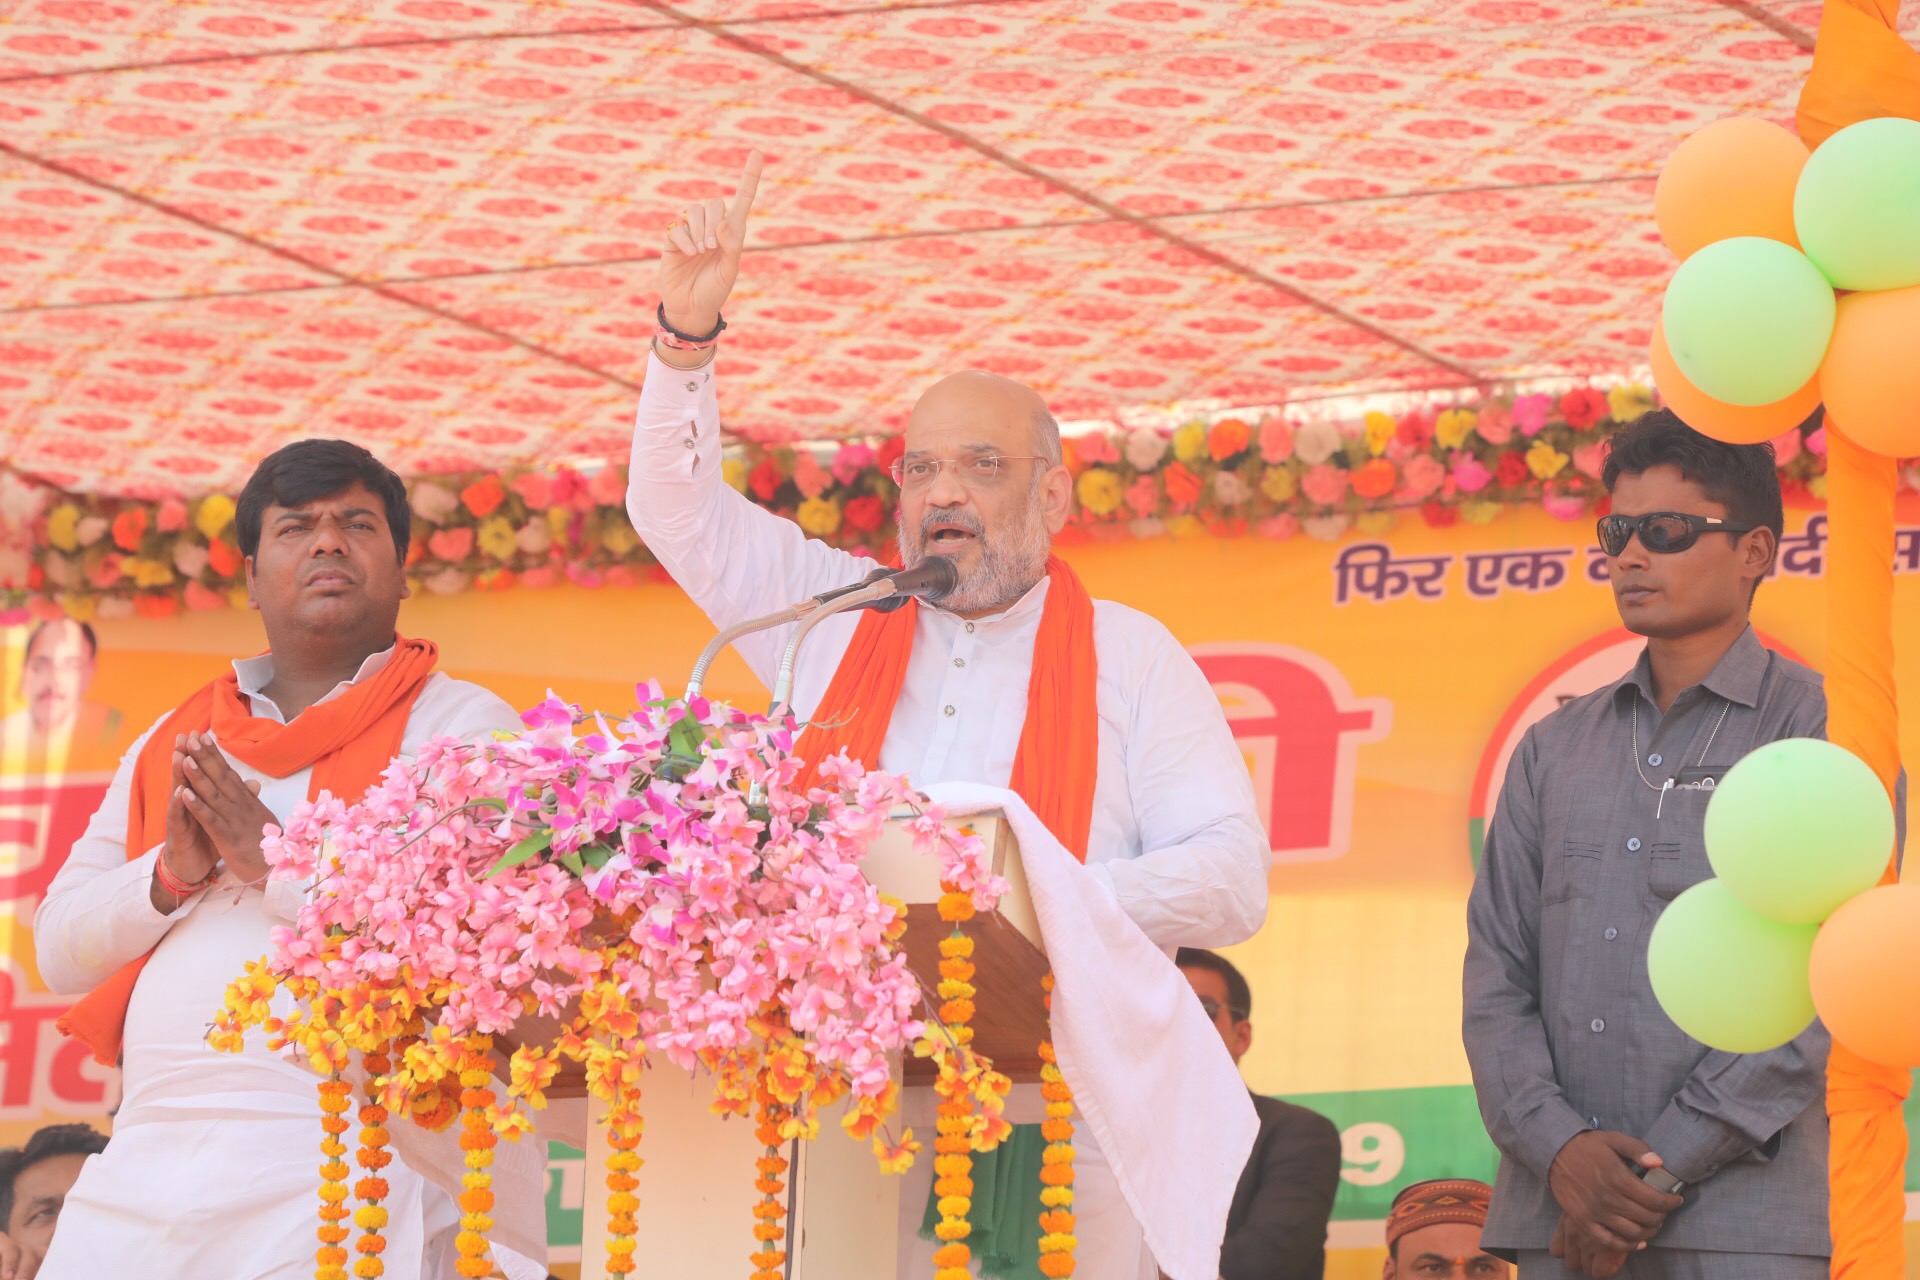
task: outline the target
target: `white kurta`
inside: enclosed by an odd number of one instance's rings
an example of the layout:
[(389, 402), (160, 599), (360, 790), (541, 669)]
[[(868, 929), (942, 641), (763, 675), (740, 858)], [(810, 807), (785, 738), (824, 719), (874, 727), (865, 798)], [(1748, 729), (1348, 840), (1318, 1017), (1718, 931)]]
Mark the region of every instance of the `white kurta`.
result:
[[(248, 890), (228, 871), (170, 915), (154, 909), (148, 893), (158, 847), (129, 862), (126, 845), (131, 774), (151, 727), (126, 754), (104, 800), (38, 909), (35, 932), (41, 973), (52, 990), (79, 995), (152, 948), (130, 1002), (123, 1040), (124, 1096), (106, 1152), (90, 1158), (65, 1204), (42, 1280), (89, 1280), (105, 1276), (217, 1276), (225, 1280), (311, 1277), (315, 1264), (321, 1132), (315, 1075), (253, 1034), (240, 1054), (216, 1052), (204, 1040), (230, 980), (271, 951), (271, 929), (294, 922), (304, 897), (300, 886), (279, 880)], [(459, 1213), (444, 1184), (458, 1188), (458, 1141), (449, 1135), (416, 1163), (432, 1170), (440, 1186), (399, 1158), (384, 1173), (392, 1192), (384, 1273), (395, 1280), (436, 1280), (451, 1275)], [(474, 738), (521, 725), (511, 707), (484, 688), (436, 672), (414, 702), (401, 750), (409, 756), (435, 736)], [(527, 1225), (525, 1205), (544, 1206), (544, 1154), (535, 1141), (500, 1145), (494, 1171), (502, 1218), (519, 1217), (505, 1232), (526, 1252), (544, 1260), (544, 1213)], [(311, 770), (273, 779), (228, 756), (241, 777), (261, 782), (261, 801), (283, 821), (307, 797)], [(273, 678), (270, 655), (234, 662), (254, 715), (285, 724), (279, 708), (259, 691)], [(545, 1267), (501, 1250), (511, 1276), (544, 1276)], [(392, 660), (393, 649), (369, 657), (351, 683), (365, 681)]]
[[(1099, 727), (1096, 791), (1086, 870), (1153, 942), (1164, 948), (1229, 946), (1251, 936), (1266, 918), (1269, 848), (1245, 763), (1212, 690), (1189, 655), (1159, 621), (1113, 601), (1094, 602)], [(861, 580), (877, 563), (806, 537), (795, 524), (762, 509), (724, 483), (714, 367), (683, 372), (651, 357), (637, 415), (627, 507), (649, 549), (719, 628), (764, 615), (814, 594)], [(1044, 580), (1002, 613), (971, 621), (937, 608), (920, 608), (909, 665), (881, 752), (881, 766), (925, 786), (948, 781), (1007, 785), (1026, 714), (1035, 640), (1049, 584)], [(1132, 1280), (1141, 1238), (1102, 1155), (1082, 1137), (1076, 1182), (1081, 1274), (1107, 1280)], [(818, 625), (799, 653), (792, 703), (804, 718), (821, 699), (852, 639), (859, 615), (849, 612)], [(738, 647), (757, 676), (771, 687), (790, 628), (745, 638)], [(903, 1188), (903, 1207), (917, 1227), (932, 1162), (921, 1160)], [(1040, 1119), (1037, 1089), (1020, 1088), (1010, 1103), (1009, 1118), (1024, 1123)], [(903, 1258), (902, 1275), (930, 1273), (931, 1244)], [(1153, 1276), (1151, 1261), (1140, 1261), (1138, 1274)]]

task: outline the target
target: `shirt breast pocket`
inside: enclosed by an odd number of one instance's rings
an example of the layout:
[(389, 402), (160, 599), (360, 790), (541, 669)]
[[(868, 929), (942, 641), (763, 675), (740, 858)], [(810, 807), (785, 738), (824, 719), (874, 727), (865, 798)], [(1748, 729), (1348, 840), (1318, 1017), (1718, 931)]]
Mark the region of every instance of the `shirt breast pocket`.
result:
[(1670, 900), (1694, 885), (1711, 877), (1713, 872), (1705, 852), (1703, 841), (1697, 840), (1687, 844), (1673, 842), (1655, 843), (1650, 847), (1649, 870), (1649, 888), (1659, 899)]
[(1543, 868), (1541, 901), (1544, 906), (1594, 897), (1601, 873), (1602, 846), (1596, 841), (1569, 836), (1557, 854), (1548, 854)]

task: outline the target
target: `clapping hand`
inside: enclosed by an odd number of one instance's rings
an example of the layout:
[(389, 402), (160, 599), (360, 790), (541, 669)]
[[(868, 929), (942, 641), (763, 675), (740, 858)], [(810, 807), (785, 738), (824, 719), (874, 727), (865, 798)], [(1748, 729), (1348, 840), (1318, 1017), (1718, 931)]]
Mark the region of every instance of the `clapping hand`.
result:
[(666, 318), (673, 328), (690, 336), (703, 336), (716, 328), (722, 307), (738, 278), (747, 222), (764, 164), (762, 154), (756, 150), (749, 155), (730, 205), (716, 197), (688, 205), (670, 226), (660, 262), (659, 289)]

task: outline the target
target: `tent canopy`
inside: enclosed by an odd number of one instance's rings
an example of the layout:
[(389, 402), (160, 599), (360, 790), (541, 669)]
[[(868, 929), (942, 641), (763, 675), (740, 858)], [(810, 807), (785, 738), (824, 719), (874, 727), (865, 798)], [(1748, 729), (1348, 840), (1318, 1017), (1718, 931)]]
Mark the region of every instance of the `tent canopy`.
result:
[(1812, 3), (1658, 0), (978, 0), (836, 7), (709, 0), (673, 5), (652, 0), (0, 0), (0, 434), (8, 463), (70, 489), (151, 497), (231, 487), (270, 449), (313, 433), (354, 437), (408, 473), (619, 455), (645, 360), (661, 231), (685, 201), (727, 194), (749, 148), (770, 156), (724, 356), (723, 414), (730, 431), (766, 442), (892, 430), (931, 378), (970, 365), (1030, 381), (1064, 418), (1116, 417), (1139, 405), (1272, 403), (1359, 389), (1434, 389), (1639, 366), (1671, 261), (1651, 226), (1651, 178), (1678, 138), (1717, 117), (1751, 113), (1789, 123), (1819, 13)]

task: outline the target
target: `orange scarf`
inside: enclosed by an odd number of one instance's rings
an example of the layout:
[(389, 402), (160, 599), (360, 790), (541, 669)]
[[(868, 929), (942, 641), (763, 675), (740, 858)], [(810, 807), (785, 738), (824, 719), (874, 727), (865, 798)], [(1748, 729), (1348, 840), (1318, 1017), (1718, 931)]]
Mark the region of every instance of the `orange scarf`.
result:
[[(164, 840), (172, 779), (171, 757), (176, 735), (210, 730), (226, 753), (268, 777), (283, 778), (312, 766), (309, 799), (326, 790), (339, 797), (356, 798), (377, 782), (388, 762), (399, 753), (413, 704), (434, 670), (438, 651), (431, 642), (401, 638), (391, 661), (369, 680), (349, 686), (339, 697), (309, 707), (288, 724), (254, 716), (232, 670), (195, 692), (151, 733), (133, 767), (126, 848), (130, 862)], [(70, 1008), (57, 1024), (62, 1033), (83, 1039), (98, 1062), (111, 1066), (119, 1060), (125, 1019), (132, 993), (151, 951), (126, 965)]]
[[(1088, 849), (1096, 783), (1098, 719), (1092, 601), (1077, 575), (1064, 561), (1052, 556), (1047, 564), (1050, 583), (1035, 643), (1026, 714), (1009, 783), (1067, 849), (1084, 863)], [(876, 768), (911, 654), (919, 603), (913, 600), (893, 613), (867, 612), (795, 751), (806, 761), (819, 761), (844, 749), (851, 758)], [(810, 763), (799, 785), (813, 779)]]

